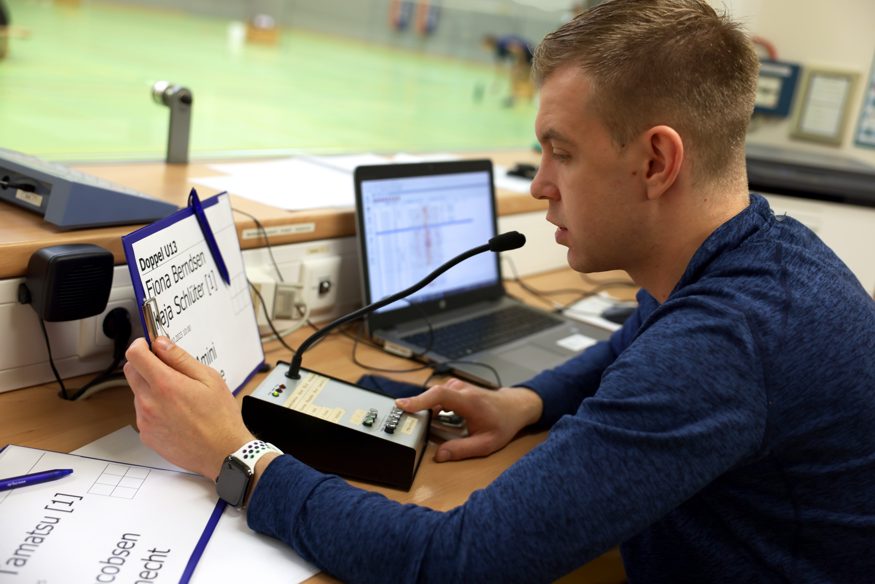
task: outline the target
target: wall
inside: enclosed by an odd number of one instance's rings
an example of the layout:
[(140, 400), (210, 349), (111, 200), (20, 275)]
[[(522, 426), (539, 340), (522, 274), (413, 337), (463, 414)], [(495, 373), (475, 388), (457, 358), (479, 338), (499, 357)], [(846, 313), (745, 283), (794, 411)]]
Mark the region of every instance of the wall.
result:
[(875, 56), (875, 3), (871, 0), (834, 0), (829, 2), (786, 0), (718, 0), (708, 0), (719, 9), (725, 4), (733, 18), (741, 20), (752, 33), (766, 38), (777, 47), (779, 59), (817, 67), (826, 67), (857, 72), (860, 76), (852, 100), (850, 117), (844, 142), (840, 147), (819, 145), (789, 138), (790, 124), (788, 120), (762, 125), (748, 137), (753, 142), (780, 145), (817, 152), (841, 153), (875, 165), (875, 149), (855, 146), (854, 137), (863, 100), (864, 88), (868, 81)]

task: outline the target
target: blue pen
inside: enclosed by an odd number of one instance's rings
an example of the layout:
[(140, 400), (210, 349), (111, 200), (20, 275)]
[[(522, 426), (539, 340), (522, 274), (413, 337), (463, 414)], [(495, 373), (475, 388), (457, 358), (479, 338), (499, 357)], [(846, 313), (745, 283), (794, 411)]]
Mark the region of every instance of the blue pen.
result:
[(221, 278), (228, 285), (230, 285), (230, 278), (228, 270), (221, 255), (219, 248), (214, 235), (210, 227), (201, 203), (195, 189), (193, 187), (190, 192), (188, 204), (193, 210), (202, 231), (211, 254), (215, 262)]
[(55, 469), (4, 479), (0, 479), (0, 491), (8, 490), (24, 486), (32, 485), (59, 479), (72, 473), (74, 469)]

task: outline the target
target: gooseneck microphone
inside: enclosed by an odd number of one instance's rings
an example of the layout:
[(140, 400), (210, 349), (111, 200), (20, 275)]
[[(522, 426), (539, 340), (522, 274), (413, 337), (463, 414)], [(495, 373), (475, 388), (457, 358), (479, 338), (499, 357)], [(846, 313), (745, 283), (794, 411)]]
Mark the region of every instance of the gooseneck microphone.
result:
[(331, 322), (317, 331), (302, 342), (292, 359), (285, 376), (290, 379), (300, 379), (300, 369), (304, 352), (317, 341), (337, 327), (401, 299), (423, 288), (446, 271), (465, 260), (486, 251), (499, 252), (512, 250), (522, 247), (526, 241), (525, 236), (517, 231), (513, 231), (498, 235), (490, 239), (487, 243), (464, 252), (441, 265), (420, 281), (406, 289), (347, 314)]

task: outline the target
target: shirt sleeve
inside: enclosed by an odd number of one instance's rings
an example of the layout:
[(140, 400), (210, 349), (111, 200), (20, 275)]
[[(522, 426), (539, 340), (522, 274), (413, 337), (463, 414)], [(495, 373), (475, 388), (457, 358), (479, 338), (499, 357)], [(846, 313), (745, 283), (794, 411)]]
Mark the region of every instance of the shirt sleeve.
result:
[[(275, 459), (258, 482), (247, 517), (251, 528), (286, 541), (306, 559), (344, 581), (473, 581), (529, 582), (558, 578), (642, 530), (756, 450), (762, 440), (766, 407), (756, 346), (742, 315), (727, 315), (707, 303), (687, 303), (682, 320), (669, 308), (659, 322), (647, 328), (605, 371), (597, 394), (582, 401), (576, 414), (562, 417), (544, 442), (518, 461), (485, 489), (473, 492), (465, 504), (446, 513), (394, 502), (380, 495), (357, 489), (339, 478), (320, 474), (288, 455)], [(450, 462), (445, 472), (454, 472)]]
[(533, 428), (542, 429), (552, 427), (561, 416), (575, 412), (585, 398), (594, 394), (597, 390), (604, 372), (633, 341), (641, 326), (657, 306), (655, 299), (643, 290), (637, 293), (638, 307), (626, 320), (621, 328), (614, 332), (608, 340), (600, 341), (577, 356), (554, 368), (540, 373), (531, 379), (518, 385), (532, 389), (541, 397), (543, 404), (542, 417)]

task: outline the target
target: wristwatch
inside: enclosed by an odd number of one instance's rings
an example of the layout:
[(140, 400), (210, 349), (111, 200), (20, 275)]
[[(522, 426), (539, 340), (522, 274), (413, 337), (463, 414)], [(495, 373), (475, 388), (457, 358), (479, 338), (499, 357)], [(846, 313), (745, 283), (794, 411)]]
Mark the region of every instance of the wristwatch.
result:
[(216, 483), (218, 497), (235, 507), (242, 507), (247, 492), (254, 474), (256, 464), (261, 457), (270, 452), (283, 453), (277, 447), (261, 440), (251, 440), (225, 459)]

